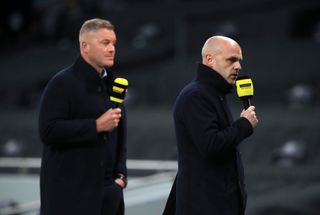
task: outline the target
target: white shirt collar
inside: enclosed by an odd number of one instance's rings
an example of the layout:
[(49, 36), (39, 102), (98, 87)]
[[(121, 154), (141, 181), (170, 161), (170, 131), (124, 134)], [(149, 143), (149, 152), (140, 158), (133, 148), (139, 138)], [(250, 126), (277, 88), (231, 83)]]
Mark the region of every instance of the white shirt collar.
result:
[(106, 78), (107, 76), (107, 72), (104, 68), (100, 75), (101, 78)]

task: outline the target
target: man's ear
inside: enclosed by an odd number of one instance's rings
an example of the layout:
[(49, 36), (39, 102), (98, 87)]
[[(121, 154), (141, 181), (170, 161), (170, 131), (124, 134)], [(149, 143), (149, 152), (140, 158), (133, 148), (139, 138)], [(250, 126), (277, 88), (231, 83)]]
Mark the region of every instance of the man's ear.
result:
[(206, 62), (209, 66), (210, 65), (214, 64), (215, 59), (214, 59), (213, 55), (209, 54), (205, 55)]
[(87, 52), (89, 47), (88, 43), (84, 41), (81, 42), (81, 47), (84, 52)]

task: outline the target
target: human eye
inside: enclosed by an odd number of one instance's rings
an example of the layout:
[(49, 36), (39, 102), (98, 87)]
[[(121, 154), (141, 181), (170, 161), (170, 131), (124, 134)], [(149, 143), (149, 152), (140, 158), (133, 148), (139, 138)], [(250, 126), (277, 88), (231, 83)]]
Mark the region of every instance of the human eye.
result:
[(239, 58), (234, 57), (231, 57), (227, 59), (229, 62), (233, 63), (239, 60), (237, 59)]
[(116, 45), (116, 41), (107, 40), (103, 40), (102, 42), (101, 40), (101, 44), (105, 46), (109, 46), (110, 45), (115, 46)]
[(109, 40), (104, 40), (100, 42), (102, 43), (102, 44), (106, 46), (111, 43), (110, 42)]
[(231, 57), (226, 60), (232, 64), (236, 62), (237, 62), (241, 63), (242, 61), (242, 59), (235, 57)]

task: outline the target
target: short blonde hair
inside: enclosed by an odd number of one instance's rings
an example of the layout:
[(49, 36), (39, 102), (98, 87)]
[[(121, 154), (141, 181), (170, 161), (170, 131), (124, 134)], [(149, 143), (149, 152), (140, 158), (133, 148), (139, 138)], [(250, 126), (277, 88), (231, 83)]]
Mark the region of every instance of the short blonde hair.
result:
[(85, 35), (89, 32), (94, 31), (105, 28), (109, 30), (113, 30), (114, 32), (114, 26), (110, 21), (98, 18), (93, 18), (95, 19), (91, 19), (84, 22), (80, 30), (79, 35), (79, 43), (80, 41), (80, 44), (83, 39), (84, 35)]

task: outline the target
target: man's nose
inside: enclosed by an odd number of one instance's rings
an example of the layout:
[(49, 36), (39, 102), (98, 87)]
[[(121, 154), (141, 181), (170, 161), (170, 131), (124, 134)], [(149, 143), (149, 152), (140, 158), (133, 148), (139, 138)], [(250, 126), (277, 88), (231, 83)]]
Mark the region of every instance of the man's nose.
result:
[(235, 62), (235, 69), (237, 70), (241, 70), (242, 66), (241, 68), (241, 63), (239, 62)]
[(112, 44), (111, 43), (108, 47), (108, 51), (110, 52), (114, 52), (115, 50), (115, 46)]

